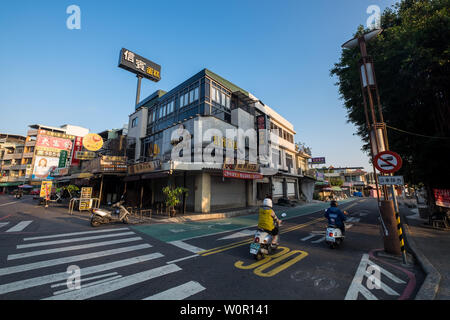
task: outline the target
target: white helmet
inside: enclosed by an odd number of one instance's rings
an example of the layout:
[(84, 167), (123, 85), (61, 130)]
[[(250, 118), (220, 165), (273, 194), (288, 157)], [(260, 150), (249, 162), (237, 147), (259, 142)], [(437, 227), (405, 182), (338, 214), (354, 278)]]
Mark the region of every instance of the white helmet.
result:
[(264, 206), (272, 208), (272, 200), (269, 198), (265, 198), (263, 202), (263, 206)]

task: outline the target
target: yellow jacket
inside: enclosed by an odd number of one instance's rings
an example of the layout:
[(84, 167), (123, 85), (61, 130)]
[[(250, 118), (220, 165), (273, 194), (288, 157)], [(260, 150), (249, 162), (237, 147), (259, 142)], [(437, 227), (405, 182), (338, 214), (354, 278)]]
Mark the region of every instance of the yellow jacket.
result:
[(265, 207), (263, 207), (259, 209), (259, 214), (258, 227), (265, 230), (272, 231), (275, 227), (274, 219), (272, 216), (274, 213), (272, 209)]

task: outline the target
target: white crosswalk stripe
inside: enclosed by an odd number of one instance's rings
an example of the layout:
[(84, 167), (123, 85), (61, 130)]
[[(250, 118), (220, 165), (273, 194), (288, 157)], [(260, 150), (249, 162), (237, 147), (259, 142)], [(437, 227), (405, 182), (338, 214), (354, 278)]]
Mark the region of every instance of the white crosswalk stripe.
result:
[[(6, 232), (8, 233), (19, 232), (23, 231), (26, 227), (30, 225), (33, 221), (22, 221), (5, 231)], [(2, 222), (1, 224), (0, 222), (0, 228), (9, 224), (9, 222)]]
[[(20, 291), (21, 296), (26, 296), (26, 290), (39, 287), (43, 290), (29, 290), (30, 293), (43, 295), (39, 299), (57, 300), (76, 299), (88, 299), (121, 290), (136, 284), (153, 281), (160, 277), (164, 277), (183, 270), (173, 262), (184, 259), (178, 259), (167, 262), (163, 261), (164, 255), (158, 252), (147, 252), (154, 251), (154, 247), (145, 241), (128, 228), (119, 228), (46, 235), (25, 238), (16, 246), (16, 250), (0, 261), (0, 300), (8, 298), (8, 294)], [(164, 281), (158, 281), (158, 286), (143, 286), (141, 299), (169, 299), (174, 300), (187, 298), (206, 289), (199, 282), (191, 281), (177, 285), (171, 289), (161, 288), (161, 292), (155, 292), (157, 287), (164, 286)], [(79, 288), (71, 287), (69, 268), (79, 264), (83, 266), (79, 270)], [(24, 223), (12, 230), (17, 230), (27, 227)], [(133, 271), (138, 264), (140, 272)], [(103, 257), (103, 264), (97, 261)]]

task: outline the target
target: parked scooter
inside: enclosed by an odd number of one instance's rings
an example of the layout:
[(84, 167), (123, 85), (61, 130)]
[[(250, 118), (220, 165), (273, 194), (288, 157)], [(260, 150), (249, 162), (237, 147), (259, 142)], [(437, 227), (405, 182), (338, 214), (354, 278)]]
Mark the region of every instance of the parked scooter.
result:
[(102, 209), (92, 209), (92, 213), (90, 222), (92, 227), (96, 227), (102, 224), (105, 224), (113, 222), (122, 222), (126, 224), (129, 222), (128, 217), (130, 214), (128, 210), (123, 206), (124, 200), (122, 200), (112, 205), (113, 210), (111, 211), (106, 210)]
[[(272, 245), (273, 236), (266, 231), (262, 229), (258, 228), (255, 234), (254, 239), (250, 246), (250, 254), (257, 260), (264, 258), (264, 255), (269, 255), (273, 253), (277, 249), (278, 245)], [(286, 217), (286, 213), (282, 213), (281, 216), (282, 218)]]

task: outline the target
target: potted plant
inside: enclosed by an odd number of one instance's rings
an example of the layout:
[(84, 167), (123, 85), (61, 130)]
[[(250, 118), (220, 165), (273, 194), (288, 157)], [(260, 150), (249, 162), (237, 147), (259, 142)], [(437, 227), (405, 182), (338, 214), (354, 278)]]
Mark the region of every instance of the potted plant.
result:
[(175, 207), (181, 202), (180, 198), (183, 194), (187, 192), (186, 188), (179, 187), (175, 188), (171, 186), (167, 186), (162, 189), (162, 190), (166, 197), (166, 199), (165, 203), (168, 211), (168, 215), (171, 216), (175, 216), (176, 210), (175, 212)]

